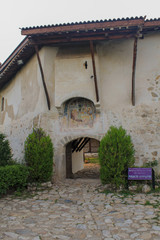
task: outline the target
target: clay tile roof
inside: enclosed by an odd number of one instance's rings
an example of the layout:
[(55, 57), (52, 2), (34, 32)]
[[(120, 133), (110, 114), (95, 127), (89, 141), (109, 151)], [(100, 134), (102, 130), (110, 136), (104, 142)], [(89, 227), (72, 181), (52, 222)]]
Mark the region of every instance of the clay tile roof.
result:
[(141, 32), (142, 35), (155, 31), (160, 31), (160, 18), (156, 19), (145, 19), (145, 17), (133, 17), (129, 18), (122, 18), (105, 20), (89, 21), (70, 23), (57, 24), (53, 25), (36, 26), (23, 28), (21, 30), (21, 34), (26, 36), (24, 39), (17, 47), (0, 67), (0, 88), (1, 88), (10, 81), (13, 77), (24, 65), (33, 55), (35, 52), (34, 44), (38, 45), (40, 49), (42, 46), (52, 44), (52, 45), (73, 43), (80, 42), (97, 41), (113, 39), (118, 39), (131, 38), (135, 37), (138, 32)]
[(132, 18), (122, 18), (105, 20), (89, 21), (71, 23), (67, 23), (52, 25), (37, 26), (22, 28), (22, 32), (21, 30), (22, 35), (31, 35), (49, 33), (55, 33), (61, 31), (71, 31), (84, 30), (88, 29), (89, 30), (94, 28), (98, 29), (106, 27), (107, 28), (121, 26), (132, 26), (140, 24), (144, 21), (144, 17), (134, 17), (136, 18), (130, 17)]

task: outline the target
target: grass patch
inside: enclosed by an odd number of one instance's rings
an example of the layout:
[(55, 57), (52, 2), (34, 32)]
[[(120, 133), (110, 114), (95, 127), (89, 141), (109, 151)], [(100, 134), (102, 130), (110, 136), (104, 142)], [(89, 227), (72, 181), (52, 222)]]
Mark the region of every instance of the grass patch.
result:
[(118, 193), (118, 194), (122, 196), (123, 199), (128, 197), (133, 196), (136, 194), (134, 193), (129, 190), (123, 190)]
[(135, 195), (136, 194), (128, 190), (123, 190), (119, 191), (119, 192), (107, 189), (102, 192), (106, 194), (106, 195), (111, 194), (112, 194), (117, 197), (118, 197), (123, 200), (126, 198), (130, 197)]
[(157, 203), (152, 203), (148, 200), (147, 199), (144, 205), (147, 206), (152, 206), (154, 208), (160, 208), (160, 202), (158, 201), (155, 202)]
[(37, 195), (36, 193), (32, 193), (29, 191), (25, 190), (23, 191), (15, 191), (13, 195), (12, 194), (12, 198), (19, 198), (24, 200), (28, 198), (32, 198)]
[(115, 192), (107, 189), (102, 192), (103, 193), (107, 194), (105, 195), (111, 194), (115, 194)]
[[(159, 188), (154, 189), (152, 188), (150, 192), (147, 193), (147, 194), (160, 193), (160, 186), (157, 187)], [(158, 194), (157, 196), (159, 196)]]
[(99, 162), (99, 158), (93, 157), (85, 157), (85, 162), (88, 163), (101, 164)]

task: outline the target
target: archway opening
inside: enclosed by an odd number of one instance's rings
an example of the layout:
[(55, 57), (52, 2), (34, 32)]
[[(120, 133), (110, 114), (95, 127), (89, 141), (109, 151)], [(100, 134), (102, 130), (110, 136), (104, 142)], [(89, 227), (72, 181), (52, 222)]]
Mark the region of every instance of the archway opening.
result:
[(98, 150), (100, 142), (97, 140), (93, 138), (86, 137), (82, 137), (69, 142), (66, 146), (66, 178), (90, 178), (92, 179), (99, 178), (99, 170), (100, 168), (98, 156)]

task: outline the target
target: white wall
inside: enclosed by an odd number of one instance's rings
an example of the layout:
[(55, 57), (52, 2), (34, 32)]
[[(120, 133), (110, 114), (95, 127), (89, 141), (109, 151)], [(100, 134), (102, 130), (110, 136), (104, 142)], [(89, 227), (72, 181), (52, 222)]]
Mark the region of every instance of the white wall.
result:
[[(66, 50), (62, 48), (62, 50), (60, 47), (55, 63), (55, 105), (60, 107), (62, 103), (68, 99), (74, 97), (83, 97), (88, 98), (94, 102), (96, 101), (95, 90), (94, 80), (93, 75), (92, 61), (90, 51), (88, 48), (84, 47), (84, 49), (79, 47), (78, 49), (76, 48), (70, 48)], [(98, 73), (98, 58), (96, 54), (95, 56), (97, 68), (97, 75)], [(85, 67), (85, 62), (87, 62), (87, 70)]]
[(125, 106), (130, 106), (131, 102), (131, 87), (132, 71), (133, 39), (129, 40), (124, 40), (110, 41), (102, 43), (97, 46), (97, 50), (99, 57), (101, 84), (100, 90), (101, 92), (101, 107), (106, 111), (117, 109), (121, 108)]
[(83, 149), (82, 151), (78, 152), (80, 151), (77, 152), (73, 152), (72, 155), (72, 170), (73, 174), (77, 172), (78, 171), (82, 170), (84, 168), (83, 153)]

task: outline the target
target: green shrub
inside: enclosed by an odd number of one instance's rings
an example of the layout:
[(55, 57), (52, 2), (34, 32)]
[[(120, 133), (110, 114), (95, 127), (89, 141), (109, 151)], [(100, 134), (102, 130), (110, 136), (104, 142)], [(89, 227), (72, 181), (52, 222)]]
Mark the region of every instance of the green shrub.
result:
[(5, 135), (1, 133), (0, 134), (0, 166), (4, 166), (8, 165), (11, 160), (12, 160), (12, 156), (11, 149), (9, 143), (9, 141), (7, 140)]
[(0, 195), (5, 194), (6, 194), (8, 190), (20, 190), (24, 189), (27, 185), (28, 174), (29, 174), (27, 166), (21, 165), (16, 164), (18, 165), (14, 165), (8, 166), (0, 167)]
[(51, 180), (52, 175), (53, 171), (53, 145), (51, 140), (49, 136), (47, 136), (45, 132), (41, 129), (33, 129), (33, 131), (28, 137), (25, 142), (25, 159), (26, 163), (29, 168), (29, 181), (32, 182), (45, 182)]
[(107, 184), (108, 183), (114, 184), (117, 188), (121, 185), (124, 185), (126, 181), (127, 172), (127, 168), (133, 166), (135, 161), (134, 156), (134, 148), (130, 136), (126, 134), (126, 131), (121, 127), (117, 128), (113, 126), (111, 126), (107, 133), (103, 138), (100, 143), (99, 151), (100, 167), (100, 177), (103, 184)]
[(158, 161), (156, 160), (152, 160), (154, 161), (151, 161), (144, 163), (142, 167), (149, 168), (153, 168), (158, 166)]

